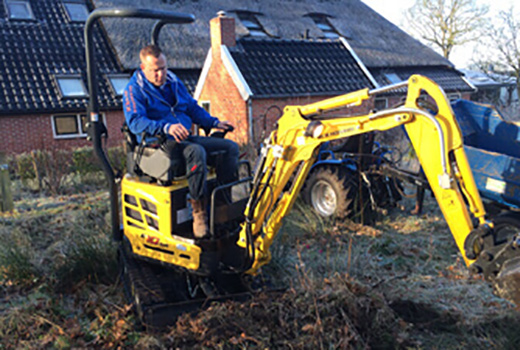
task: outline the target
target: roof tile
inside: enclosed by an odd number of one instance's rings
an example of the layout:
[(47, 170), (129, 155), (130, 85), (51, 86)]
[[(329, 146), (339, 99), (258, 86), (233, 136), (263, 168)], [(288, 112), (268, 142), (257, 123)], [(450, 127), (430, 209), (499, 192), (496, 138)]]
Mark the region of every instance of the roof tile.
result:
[[(87, 99), (62, 99), (58, 90), (54, 83), (55, 74), (80, 74), (86, 86), (86, 67), (83, 35), (84, 23), (69, 22), (60, 0), (31, 0), (30, 3), (36, 19), (32, 21), (19, 21), (7, 19), (4, 6), (0, 6), (0, 57), (2, 65), (0, 72), (0, 114), (9, 114), (47, 112), (57, 112), (75, 110), (86, 110)], [(122, 68), (104, 33), (98, 26), (94, 31), (94, 39), (98, 65), (98, 77), (101, 108), (120, 108), (121, 104), (120, 98), (114, 95), (102, 73), (122, 73)], [(86, 5), (91, 7), (89, 0)]]
[(319, 95), (343, 93), (373, 86), (347, 48), (339, 41), (280, 40), (274, 39), (256, 39), (242, 38), (237, 43), (236, 47), (230, 49), (231, 54), (237, 65), (255, 96), (259, 97), (276, 96)]

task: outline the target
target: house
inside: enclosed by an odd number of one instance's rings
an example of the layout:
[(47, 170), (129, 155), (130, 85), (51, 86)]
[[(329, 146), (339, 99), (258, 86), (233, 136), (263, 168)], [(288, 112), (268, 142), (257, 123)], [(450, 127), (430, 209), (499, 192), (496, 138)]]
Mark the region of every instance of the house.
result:
[[(88, 145), (86, 138), (86, 113), (88, 92), (86, 86), (85, 52), (83, 34), (84, 24), (88, 15), (93, 9), (93, 4), (87, 0), (5, 0), (0, 3), (0, 130), (1, 150), (7, 153), (19, 153), (37, 149), (67, 149)], [(98, 66), (98, 75), (101, 112), (110, 136), (120, 134), (122, 118), (120, 95), (129, 77), (124, 74), (122, 66), (102, 27), (100, 25), (95, 31), (94, 36)], [(109, 147), (119, 142), (117, 138), (107, 140)]]
[[(357, 70), (362, 69), (367, 79), (364, 87), (382, 86), (406, 80), (413, 74), (422, 74), (431, 78), (441, 85), (450, 99), (467, 98), (476, 90), (454, 66), (451, 62), (411, 37), (359, 0), (316, 1), (310, 0), (214, 0), (210, 2), (192, 1), (149, 1), (142, 5), (172, 11), (194, 13), (197, 19), (194, 24), (168, 27), (160, 40), (169, 43), (163, 47), (172, 67), (203, 67), (195, 96), (219, 118), (230, 119), (237, 117), (246, 128), (245, 135), (236, 136), (240, 142), (248, 138), (256, 142), (271, 121), (286, 104), (305, 103), (352, 90), (348, 84), (339, 89), (317, 82), (326, 75), (340, 82), (340, 71), (307, 64), (305, 57), (309, 50), (320, 51), (336, 48), (356, 59)], [(147, 42), (147, 30), (138, 29), (132, 21), (132, 33), (136, 38), (133, 50), (125, 45), (118, 34), (124, 25), (120, 23), (107, 23), (108, 32), (125, 65), (138, 65), (137, 49)], [(228, 27), (229, 33), (235, 36), (234, 40), (223, 42), (229, 59), (216, 59), (213, 41), (214, 34), (208, 23), (221, 10), (226, 11), (226, 16), (234, 19), (236, 25)], [(404, 91), (397, 91), (383, 95), (366, 108), (383, 108), (401, 103)], [(272, 58), (280, 55), (292, 56), (293, 65)], [(285, 73), (306, 78), (289, 80), (282, 74), (282, 66)], [(212, 77), (212, 72), (220, 70), (227, 73), (217, 78)], [(297, 41), (307, 49), (292, 51)], [(110, 5), (123, 5), (124, 0), (110, 0)], [(288, 91), (289, 84), (300, 90)], [(218, 64), (227, 66), (217, 68), (211, 66)], [(285, 84), (285, 90), (281, 90), (280, 84)], [(142, 4), (136, 0), (135, 7)], [(228, 83), (235, 86), (227, 89)]]
[[(420, 73), (435, 79), (450, 96), (467, 98), (474, 89), (449, 61), (404, 33), (359, 0), (318, 1), (310, 0), (226, 0), (198, 1), (134, 0), (132, 6), (195, 14), (196, 23), (183, 25), (166, 25), (158, 39), (167, 55), (169, 65), (212, 113), (222, 119), (239, 118), (247, 129), (237, 139), (242, 142), (257, 141), (273, 123), (284, 105), (310, 102), (357, 88), (379, 86), (407, 79), (411, 74)], [(86, 89), (83, 37), (84, 19), (94, 7), (128, 6), (127, 0), (4, 0), (0, 5), (0, 50), (1, 58), (0, 83), (0, 134), (3, 149), (9, 152), (21, 152), (37, 148), (67, 148), (88, 145), (85, 132)], [(123, 119), (120, 94), (131, 72), (139, 63), (138, 53), (140, 48), (149, 42), (153, 22), (140, 19), (104, 19), (95, 34), (99, 66), (100, 104), (108, 130), (108, 146), (117, 144), (122, 138), (120, 129)], [(210, 21), (220, 9), (236, 21), (233, 31), (236, 46), (225, 45), (245, 83), (241, 85), (238, 75), (213, 79), (210, 74)], [(318, 53), (331, 52), (331, 65), (336, 53), (345, 59), (349, 66), (342, 67), (313, 65), (303, 59), (313, 51)], [(388, 94), (366, 106), (380, 108), (398, 103), (403, 94)], [(275, 67), (268, 67), (264, 54), (286, 52), (286, 60), (270, 60)], [(231, 96), (222, 95), (224, 82), (232, 83), (236, 90), (231, 103)], [(288, 80), (276, 66), (297, 79)], [(353, 83), (345, 75), (347, 71), (356, 74)], [(202, 69), (196, 89), (194, 82)]]
[[(239, 143), (252, 143), (257, 144), (263, 140), (273, 128), (284, 107), (288, 105), (296, 105), (312, 103), (330, 97), (366, 88), (374, 88), (376, 83), (345, 41), (317, 41), (301, 39), (266, 39), (245, 37), (235, 40), (235, 19), (220, 12), (218, 17), (211, 20), (211, 46), (194, 97), (209, 108), (211, 113), (230, 119), (238, 128), (233, 135)], [(360, 113), (370, 107), (363, 106), (351, 111)]]
[(500, 107), (507, 107), (514, 103), (518, 103), (519, 99), (517, 86), (515, 78), (508, 75), (504, 75), (492, 72), (486, 73), (470, 70), (462, 70), (467, 78), (474, 86), (478, 88), (478, 92), (472, 95), (471, 99), (477, 102), (490, 103)]

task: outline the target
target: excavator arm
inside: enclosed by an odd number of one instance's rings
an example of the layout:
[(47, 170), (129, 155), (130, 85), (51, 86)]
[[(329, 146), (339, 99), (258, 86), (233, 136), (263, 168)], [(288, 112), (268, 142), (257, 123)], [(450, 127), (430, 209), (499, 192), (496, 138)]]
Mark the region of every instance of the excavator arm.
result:
[[(493, 280), (499, 275), (505, 261), (514, 260), (519, 254), (514, 251), (516, 236), (498, 249), (493, 236), (492, 223), (485, 219), (485, 211), (463, 148), (462, 134), (444, 92), (436, 83), (422, 76), (414, 75), (406, 82), (374, 90), (365, 89), (304, 106), (288, 106), (279, 120), (277, 128), (265, 142), (256, 166), (252, 190), (245, 212), (246, 219), (242, 227), (237, 245), (246, 249), (248, 257), (247, 273), (254, 274), (271, 259), (269, 249), (281, 227), (282, 221), (292, 207), (309, 171), (317, 157), (320, 146), (325, 142), (378, 130), (383, 131), (403, 125), (414, 148), (432, 190), (464, 259), (473, 272), (484, 273), (486, 278)], [(366, 115), (327, 119), (322, 115), (328, 111), (360, 105), (372, 96), (395, 89), (407, 88), (406, 103), (401, 107), (377, 112)], [(426, 98), (435, 105), (435, 112), (422, 108), (420, 102)], [(500, 250), (501, 257), (496, 256)]]

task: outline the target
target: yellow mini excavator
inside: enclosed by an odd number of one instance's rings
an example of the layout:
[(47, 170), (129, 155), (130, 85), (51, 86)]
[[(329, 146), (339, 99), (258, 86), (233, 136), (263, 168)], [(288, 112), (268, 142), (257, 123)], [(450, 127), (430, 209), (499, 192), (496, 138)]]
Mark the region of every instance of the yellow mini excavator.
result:
[[(473, 273), (481, 274), (491, 282), (499, 295), (518, 304), (520, 276), (519, 250), (520, 236), (517, 231), (499, 239), (494, 231), (492, 222), (486, 220), (485, 211), (463, 148), (461, 133), (445, 93), (436, 83), (422, 76), (415, 75), (405, 82), (373, 90), (365, 89), (307, 105), (286, 107), (277, 127), (264, 142), (252, 176), (247, 176), (232, 184), (216, 186), (213, 174), (209, 176), (208, 187), (211, 194), (210, 219), (210, 237), (199, 239), (194, 237), (190, 228), (190, 209), (187, 203), (187, 180), (182, 178), (158, 179), (148, 174), (128, 174), (122, 178), (116, 177), (101, 146), (100, 138), (104, 131), (99, 115), (94, 58), (91, 37), (92, 25), (100, 17), (135, 17), (159, 19), (151, 38), (156, 39), (161, 26), (166, 23), (188, 23), (194, 20), (191, 15), (147, 10), (130, 9), (97, 10), (90, 15), (85, 28), (89, 90), (90, 135), (110, 185), (113, 238), (120, 243), (120, 256), (126, 291), (131, 298), (142, 321), (153, 328), (170, 324), (178, 313), (196, 309), (206, 301), (246, 295), (250, 289), (243, 276), (256, 274), (271, 258), (269, 249), (281, 227), (282, 221), (292, 207), (323, 143), (345, 137), (403, 126), (408, 134), (429, 183), (466, 264)], [(406, 103), (401, 107), (355, 116), (328, 118), (322, 114), (335, 109), (357, 106), (376, 95), (396, 89), (407, 89)], [(249, 185), (249, 191), (244, 198), (217, 206), (215, 200), (219, 191), (227, 191), (231, 186)], [(423, 109), (420, 102), (426, 97), (435, 108)], [(143, 155), (146, 150), (137, 151), (129, 149), (130, 156)]]

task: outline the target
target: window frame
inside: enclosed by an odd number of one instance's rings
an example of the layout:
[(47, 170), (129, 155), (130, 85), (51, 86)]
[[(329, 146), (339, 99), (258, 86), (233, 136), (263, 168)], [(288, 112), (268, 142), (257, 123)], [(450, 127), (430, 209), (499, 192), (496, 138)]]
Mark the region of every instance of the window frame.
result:
[(208, 113), (211, 115), (211, 101), (209, 100), (204, 100), (199, 102), (200, 106)]
[(404, 80), (397, 75), (397, 73), (393, 72), (385, 72), (387, 73), (383, 73), (383, 74), (385, 78), (389, 83), (391, 85), (400, 83), (404, 81)]
[[(57, 88), (59, 93), (60, 99), (67, 99), (88, 98), (89, 94), (85, 84), (80, 74), (69, 75), (59, 74), (60, 75), (55, 75), (55, 79)], [(60, 79), (69, 80), (77, 79), (80, 83), (84, 94), (76, 94), (74, 95), (70, 94), (65, 94), (60, 84)]]
[[(374, 108), (379, 111), (379, 110), (383, 110), (388, 108), (388, 98), (384, 97), (376, 97), (374, 100)], [(378, 103), (380, 103), (384, 104), (384, 107), (380, 108), (378, 108)]]
[[(62, 5), (69, 21), (75, 23), (84, 23), (87, 19), (91, 11), (89, 9), (86, 2), (83, 0), (62, 0)], [(71, 13), (68, 7), (67, 8), (67, 4), (72, 5), (83, 5), (87, 13), (85, 19), (73, 19), (71, 15)]]
[[(66, 139), (87, 138), (87, 130), (83, 130), (83, 124), (81, 119), (83, 117), (87, 118), (87, 124), (88, 122), (88, 114), (82, 112), (80, 113), (67, 113), (55, 114), (51, 115), (51, 123), (53, 135), (53, 139)], [(57, 130), (56, 119), (59, 118), (63, 118), (66, 117), (74, 117), (78, 132), (76, 133), (58, 134)], [(100, 113), (102, 122), (106, 125), (106, 117), (104, 113)]]
[(332, 16), (326, 14), (318, 13), (310, 13), (304, 16), (311, 18), (311, 19), (319, 30), (323, 33), (324, 38), (329, 39), (336, 39), (342, 36), (334, 26), (330, 23), (329, 18), (332, 18)]
[(131, 76), (128, 74), (106, 74), (105, 77), (107, 80), (111, 91), (115, 96), (119, 97), (123, 95), (123, 91), (120, 93), (117, 91), (112, 81), (112, 79), (123, 78), (127, 79), (129, 83)]
[[(8, 20), (21, 21), (35, 21), (36, 19), (35, 15), (29, 0), (4, 0), (4, 4), (6, 9), (7, 17)], [(9, 6), (9, 4), (16, 4), (16, 3), (25, 5), (25, 6), (28, 11), (29, 17), (27, 18), (17, 18), (12, 16), (12, 12)]]
[(450, 92), (452, 93), (447, 93), (448, 100), (451, 102), (462, 98), (462, 94), (459, 92)]
[(269, 36), (265, 29), (260, 22), (257, 17), (258, 13), (253, 12), (249, 11), (239, 11), (235, 11), (237, 17), (240, 22), (248, 31), (251, 36), (260, 37), (269, 37)]

